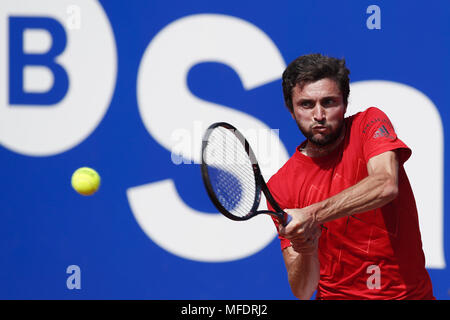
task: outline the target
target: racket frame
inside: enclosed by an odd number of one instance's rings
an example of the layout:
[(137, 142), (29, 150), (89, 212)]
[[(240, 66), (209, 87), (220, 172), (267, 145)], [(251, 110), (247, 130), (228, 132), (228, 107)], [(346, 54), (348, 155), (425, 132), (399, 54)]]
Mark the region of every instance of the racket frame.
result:
[[(201, 171), (203, 181), (209, 197), (215, 206), (223, 215), (232, 220), (239, 221), (245, 221), (259, 214), (268, 214), (276, 218), (282, 225), (286, 225), (290, 220), (290, 216), (282, 210), (271, 194), (263, 177), (256, 157), (249, 143), (239, 130), (229, 123), (223, 122), (216, 122), (209, 126), (202, 140)], [(217, 127), (222, 127), (232, 132), (242, 144), (251, 162), (255, 180), (255, 199), (252, 207), (247, 215), (240, 217), (231, 214), (219, 201), (214, 191), (209, 178), (208, 166), (205, 161), (205, 150), (207, 147), (210, 135)], [(257, 210), (261, 200), (261, 192), (263, 192), (267, 200), (275, 211), (265, 210)]]

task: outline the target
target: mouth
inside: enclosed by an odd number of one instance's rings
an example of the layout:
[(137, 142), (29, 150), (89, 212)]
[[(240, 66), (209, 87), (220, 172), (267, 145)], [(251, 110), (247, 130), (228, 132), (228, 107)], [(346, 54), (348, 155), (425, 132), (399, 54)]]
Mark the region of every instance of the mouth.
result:
[(328, 127), (319, 125), (317, 126), (312, 127), (312, 130), (320, 132), (324, 132), (328, 129), (326, 128)]

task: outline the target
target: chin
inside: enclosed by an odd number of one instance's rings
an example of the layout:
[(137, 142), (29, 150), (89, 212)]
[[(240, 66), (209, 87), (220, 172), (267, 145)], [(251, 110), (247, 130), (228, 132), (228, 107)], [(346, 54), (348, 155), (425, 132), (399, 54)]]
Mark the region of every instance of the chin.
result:
[(324, 147), (331, 144), (338, 138), (331, 135), (326, 135), (328, 136), (322, 136), (316, 137), (314, 136), (309, 139), (308, 140), (312, 142), (314, 144), (321, 147)]
[(316, 145), (320, 147), (324, 147), (330, 144), (330, 142), (325, 140), (322, 140), (313, 139), (309, 140), (309, 141)]

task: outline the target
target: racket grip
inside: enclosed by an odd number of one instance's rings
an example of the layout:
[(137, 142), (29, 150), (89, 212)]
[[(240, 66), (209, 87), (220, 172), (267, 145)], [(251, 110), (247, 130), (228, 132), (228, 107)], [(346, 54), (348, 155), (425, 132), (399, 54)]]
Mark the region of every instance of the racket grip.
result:
[(288, 225), (292, 219), (292, 216), (286, 213), (285, 214), (285, 223), (282, 225), (284, 226)]

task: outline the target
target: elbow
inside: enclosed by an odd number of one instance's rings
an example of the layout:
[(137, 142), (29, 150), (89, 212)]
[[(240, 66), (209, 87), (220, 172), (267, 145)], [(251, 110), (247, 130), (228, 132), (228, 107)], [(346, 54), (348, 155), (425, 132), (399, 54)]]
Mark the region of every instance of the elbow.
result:
[(306, 283), (294, 285), (291, 282), (291, 288), (292, 292), (297, 299), (302, 300), (310, 300), (317, 288), (319, 280), (315, 279)]
[(388, 203), (395, 199), (398, 195), (399, 192), (398, 187), (398, 183), (391, 178), (387, 178), (384, 184), (382, 192), (381, 197), (382, 198)]
[(302, 300), (310, 300), (314, 292), (314, 291), (310, 292), (305, 292), (294, 294), (297, 299)]
[(300, 288), (294, 289), (296, 288), (291, 288), (292, 291), (295, 297), (300, 300), (310, 300), (314, 293), (316, 289), (316, 287), (311, 287), (307, 288)]

